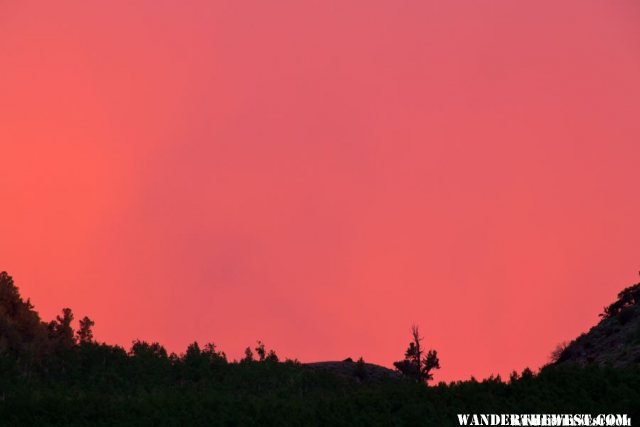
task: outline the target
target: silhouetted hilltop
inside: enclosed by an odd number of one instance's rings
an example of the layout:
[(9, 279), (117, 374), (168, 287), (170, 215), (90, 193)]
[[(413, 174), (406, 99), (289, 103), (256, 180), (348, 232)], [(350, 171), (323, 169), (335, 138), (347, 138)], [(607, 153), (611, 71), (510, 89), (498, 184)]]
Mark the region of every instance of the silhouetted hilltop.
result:
[(305, 366), (317, 370), (329, 372), (336, 375), (347, 378), (355, 378), (362, 381), (379, 381), (387, 379), (399, 379), (403, 376), (398, 372), (382, 366), (370, 363), (366, 363), (361, 360), (355, 362), (350, 358), (340, 361), (325, 361), (302, 364)]
[(576, 364), (585, 365), (594, 364), (603, 366), (608, 365), (615, 367), (623, 367), (640, 366), (640, 303), (640, 283), (625, 289), (618, 294), (618, 299), (613, 303), (605, 308), (601, 315), (603, 319), (586, 333), (584, 333), (568, 344), (559, 346), (552, 356), (554, 364), (559, 365)]

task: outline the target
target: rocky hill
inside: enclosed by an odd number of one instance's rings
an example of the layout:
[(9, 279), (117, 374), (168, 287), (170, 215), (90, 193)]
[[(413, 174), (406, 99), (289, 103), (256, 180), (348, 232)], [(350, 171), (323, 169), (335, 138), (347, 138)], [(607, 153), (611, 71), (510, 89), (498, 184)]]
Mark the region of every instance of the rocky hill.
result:
[(310, 363), (305, 363), (304, 366), (316, 370), (326, 371), (344, 377), (353, 378), (361, 381), (372, 382), (388, 379), (399, 379), (403, 376), (398, 372), (379, 365), (357, 361), (355, 362), (350, 358), (340, 361), (326, 361)]
[(608, 365), (615, 367), (640, 366), (640, 283), (623, 290), (618, 296), (618, 300), (607, 307), (601, 315), (603, 319), (586, 333), (582, 334), (570, 343), (559, 347), (552, 356), (555, 365), (578, 364), (582, 365), (595, 364), (603, 366)]

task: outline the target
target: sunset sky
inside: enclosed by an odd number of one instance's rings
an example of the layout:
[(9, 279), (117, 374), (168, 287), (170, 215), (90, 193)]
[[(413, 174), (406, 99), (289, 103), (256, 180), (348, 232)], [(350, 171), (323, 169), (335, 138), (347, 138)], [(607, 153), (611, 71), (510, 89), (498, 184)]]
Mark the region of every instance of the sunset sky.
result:
[(233, 359), (259, 338), (282, 356), (308, 361), (358, 358), (388, 366), (403, 357), (413, 323), (420, 324), (427, 346), (438, 349), (442, 367), (434, 379), (451, 380), (540, 367), (558, 343), (584, 333), (619, 290), (638, 281), (640, 233), (640, 2), (583, 0), (263, 1), (56, 1), (0, 0), (0, 268), (13, 275), (22, 293), (48, 321), (66, 305), (96, 321), (96, 338), (128, 347), (137, 338), (162, 342), (170, 351), (182, 352), (191, 341), (213, 341)]

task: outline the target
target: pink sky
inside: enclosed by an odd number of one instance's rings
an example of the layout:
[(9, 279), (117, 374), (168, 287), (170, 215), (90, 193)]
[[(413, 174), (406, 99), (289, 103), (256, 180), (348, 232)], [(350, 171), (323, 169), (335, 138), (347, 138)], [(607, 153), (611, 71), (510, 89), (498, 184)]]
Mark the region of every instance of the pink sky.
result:
[(420, 324), (428, 346), (438, 349), (442, 366), (435, 380), (452, 380), (541, 366), (555, 345), (587, 330), (619, 290), (637, 281), (640, 197), (640, 4), (636, 1), (547, 0), (347, 1), (44, 1), (0, 1), (0, 268), (8, 271), (46, 320), (66, 305), (95, 319), (97, 339), (126, 346), (135, 338), (159, 341), (178, 353), (194, 340), (216, 342), (233, 359), (258, 338), (282, 355), (306, 361), (359, 357), (388, 366), (403, 356), (412, 323)]

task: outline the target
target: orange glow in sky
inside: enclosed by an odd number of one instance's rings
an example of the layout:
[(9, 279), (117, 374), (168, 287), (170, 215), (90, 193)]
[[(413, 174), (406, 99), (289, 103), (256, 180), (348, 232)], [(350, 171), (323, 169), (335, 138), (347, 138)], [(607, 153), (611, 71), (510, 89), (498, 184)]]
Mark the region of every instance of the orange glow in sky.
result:
[(557, 344), (587, 330), (618, 291), (636, 281), (640, 236), (640, 4), (636, 1), (549, 0), (345, 1), (46, 1), (0, 1), (0, 270), (7, 270), (44, 318), (52, 319), (65, 305), (96, 320), (96, 338), (128, 347), (133, 339), (157, 340), (179, 353), (192, 341), (214, 341), (233, 358), (259, 338), (283, 356), (307, 361), (358, 358), (388, 366), (403, 357), (413, 323), (420, 324), (427, 346), (438, 349), (442, 367), (434, 379), (451, 380), (540, 367)]

